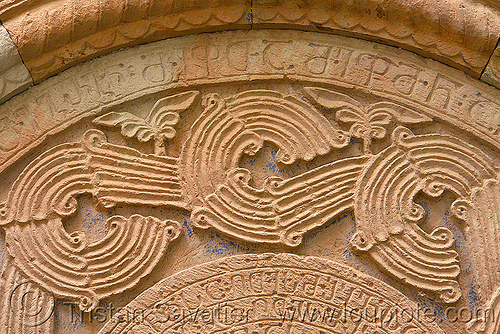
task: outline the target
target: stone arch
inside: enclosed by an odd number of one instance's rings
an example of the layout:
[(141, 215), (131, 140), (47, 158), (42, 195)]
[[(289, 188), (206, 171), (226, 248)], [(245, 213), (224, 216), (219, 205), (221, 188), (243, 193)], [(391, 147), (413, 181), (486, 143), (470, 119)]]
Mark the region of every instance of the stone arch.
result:
[[(170, 275), (184, 269), (180, 276), (207, 269), (230, 273), (224, 258), (211, 264), (202, 244), (213, 245), (216, 237), (237, 250), (221, 254), (274, 252), (226, 259), (230, 263), (263, 262), (277, 268), (289, 262), (307, 262), (310, 270), (339, 266), (343, 278), (364, 281), (351, 289), (359, 297), (367, 286), (375, 286), (414, 308), (419, 295), (437, 299), (435, 308), (464, 307), (471, 303), (497, 310), (500, 281), (498, 210), (500, 95), (496, 78), (497, 58), (495, 49), (500, 31), (499, 7), (493, 2), (375, 1), (353, 4), (348, 2), (224, 1), (41, 1), (6, 1), (0, 5), (0, 102), (0, 172), (5, 181), (1, 183), (0, 227), (5, 231), (6, 249), (0, 292), (0, 333), (60, 332), (53, 315), (57, 300), (67, 300), (85, 311), (94, 310), (104, 301), (116, 301), (119, 293), (128, 292), (127, 302), (159, 280), (179, 291)], [(91, 196), (98, 211), (110, 213), (100, 240), (92, 240), (92, 234), (68, 230), (68, 224), (86, 206), (79, 204), (84, 196)], [(471, 323), (415, 324), (422, 331), (498, 332), (496, 323), (475, 319)], [(27, 294), (35, 296), (34, 313), (15, 313), (13, 307), (23, 308)], [(438, 221), (422, 201), (447, 202), (436, 206), (445, 216)], [(273, 166), (259, 171), (254, 165), (269, 150)], [(314, 331), (314, 325), (276, 327), (273, 331)], [(340, 243), (310, 241), (321, 234)], [(162, 289), (157, 286), (146, 292), (159, 300)], [(356, 250), (355, 261), (342, 254)], [(143, 304), (145, 296), (137, 298), (131, 305)], [(86, 327), (89, 332), (97, 332), (101, 325)], [(139, 326), (133, 330), (146, 331), (155, 329)], [(352, 230), (348, 230), (346, 220), (352, 219)], [(397, 286), (406, 297), (393, 292)], [(315, 257), (314, 245), (323, 259)], [(388, 332), (403, 330), (395, 325)], [(463, 237), (467, 247), (458, 244)]]

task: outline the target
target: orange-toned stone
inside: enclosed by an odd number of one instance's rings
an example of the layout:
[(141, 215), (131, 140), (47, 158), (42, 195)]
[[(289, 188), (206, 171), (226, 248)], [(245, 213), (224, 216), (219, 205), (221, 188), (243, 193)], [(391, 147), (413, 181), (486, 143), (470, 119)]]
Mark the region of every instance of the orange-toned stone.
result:
[[(497, 333), (497, 324), (477, 317), (465, 322), (463, 317), (485, 307), (496, 311), (500, 304), (499, 225), (500, 169), (500, 91), (449, 66), (400, 49), (358, 39), (324, 33), (279, 29), (203, 33), (182, 36), (123, 50), (75, 66), (0, 104), (0, 288), (0, 334), (69, 333), (199, 333), (250, 334), (391, 333)], [(193, 312), (206, 312), (220, 306), (249, 308), (255, 312), (238, 324), (193, 320)], [(394, 310), (403, 318), (378, 322), (351, 318), (359, 312)], [(330, 307), (326, 319), (279, 319), (279, 311), (324, 312)], [(33, 2), (4, 2), (14, 14)], [(191, 313), (179, 321), (170, 321), (176, 308)], [(87, 311), (82, 321), (75, 319), (75, 312)], [(286, 15), (300, 22), (301, 11)], [(54, 6), (54, 2), (38, 3), (40, 8)]]
[(480, 75), (494, 49), (500, 34), (500, 7), (497, 2), (458, 0), (460, 1), (406, 0), (333, 1), (315, 0), (311, 1), (297, 0), (255, 0), (252, 7), (253, 27), (293, 27), (310, 30), (327, 31), (374, 40), (402, 47), (462, 69), (476, 77)]
[(202, 31), (209, 31), (242, 28), (250, 28), (250, 5), (248, 0), (233, 0), (187, 1), (167, 0), (101, 1), (97, 0), (83, 1), (75, 0), (63, 1), (10, 1), (0, 4), (0, 20), (12, 36), (24, 61), (36, 83), (82, 61), (104, 54), (123, 47), (135, 45), (179, 35)]
[[(218, 333), (309, 333), (313, 334), (359, 333), (360, 328), (369, 333), (404, 333), (409, 330), (414, 333), (444, 333), (437, 325), (423, 316), (416, 317), (418, 306), (396, 290), (371, 277), (344, 265), (316, 257), (303, 257), (287, 253), (277, 254), (268, 253), (259, 255), (243, 255), (230, 257), (191, 268), (163, 280), (139, 296), (112, 318), (99, 333), (103, 334), (120, 333), (192, 333), (196, 331), (207, 334)], [(123, 321), (132, 313), (139, 314), (144, 321)], [(366, 312), (377, 317), (379, 321), (371, 321)], [(412, 315), (412, 319), (406, 318), (405, 312)]]
[(475, 77), (479, 77), (496, 45), (500, 32), (499, 6), (495, 2), (481, 1), (393, 0), (389, 1), (373, 0), (362, 2), (336, 1), (318, 1), (258, 0), (251, 3), (247, 0), (222, 1), (218, 0), (188, 2), (175, 0), (164, 1), (154, 0), (81, 1), (77, 0), (49, 1), (29, 1), (11, 0), (0, 3), (0, 19), (12, 36), (27, 67), (37, 83), (75, 64), (120, 48), (185, 34), (218, 30), (259, 28), (264, 27), (281, 28), (285, 27), (336, 33), (382, 42), (404, 48), (464, 70)]

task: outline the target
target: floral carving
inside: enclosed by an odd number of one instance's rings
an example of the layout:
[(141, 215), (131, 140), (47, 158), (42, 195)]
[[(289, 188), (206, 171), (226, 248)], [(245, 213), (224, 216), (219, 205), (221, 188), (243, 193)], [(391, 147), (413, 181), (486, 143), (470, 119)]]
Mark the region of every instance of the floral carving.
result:
[(432, 119), (403, 106), (390, 102), (381, 102), (373, 104), (365, 108), (357, 101), (344, 94), (337, 92), (320, 88), (304, 88), (314, 100), (323, 106), (335, 112), (335, 119), (343, 123), (349, 124), (350, 128), (349, 132), (352, 137), (359, 138), (363, 140), (365, 154), (371, 154), (371, 143), (373, 139), (381, 139), (387, 136), (389, 125), (396, 121), (405, 124), (417, 124), (431, 121)]
[[(92, 310), (103, 298), (128, 289), (153, 270), (170, 244), (180, 233), (179, 223), (134, 214), (130, 217), (113, 216), (108, 220), (108, 234), (105, 241), (92, 243), (80, 232), (67, 233), (61, 221), (77, 212), (77, 195), (91, 194), (100, 208), (109, 208), (119, 204), (147, 206), (162, 206), (190, 211), (193, 227), (209, 228), (246, 242), (294, 247), (301, 245), (305, 234), (349, 211), (354, 211), (357, 229), (349, 242), (355, 250), (370, 257), (385, 272), (416, 288), (438, 294), (443, 302), (454, 303), (463, 295), (458, 282), (460, 265), (451, 230), (441, 225), (427, 232), (421, 225), (427, 220), (424, 208), (414, 201), (420, 192), (437, 199), (447, 190), (457, 198), (450, 211), (465, 224), (487, 226), (487, 217), (480, 212), (496, 211), (496, 202), (487, 195), (500, 192), (497, 179), (498, 169), (493, 159), (477, 147), (454, 136), (435, 133), (415, 134), (403, 125), (420, 124), (432, 121), (430, 116), (400, 103), (382, 100), (365, 104), (343, 93), (319, 87), (305, 87), (308, 98), (271, 89), (245, 90), (229, 97), (210, 92), (203, 95), (196, 90), (179, 93), (158, 100), (144, 119), (124, 110), (109, 112), (95, 119), (93, 124), (109, 127), (119, 127), (123, 136), (145, 142), (155, 141), (155, 154), (145, 154), (133, 148), (108, 142), (104, 133), (95, 129), (87, 131), (80, 142), (58, 145), (37, 157), (24, 169), (12, 186), (5, 202), (0, 207), (0, 225), (5, 228), (12, 271), (4, 271), (17, 280), (19, 275), (28, 275), (42, 292), (53, 291), (55, 296), (77, 300), (83, 310)], [(279, 148), (274, 158), (279, 165), (287, 166), (324, 157), (331, 160), (289, 177), (266, 177), (261, 185), (254, 182), (251, 170), (240, 165), (242, 156), (257, 156), (267, 142)], [(181, 112), (200, 108), (178, 156), (167, 156), (165, 142), (174, 139)], [(480, 268), (477, 274), (488, 295), (496, 290), (497, 276), (485, 279), (487, 268)], [(495, 251), (494, 243), (485, 243), (487, 230), (471, 229), (471, 238)], [(102, 280), (97, 267), (113, 268), (118, 274), (111, 280)], [(348, 152), (351, 138), (363, 140), (363, 151)], [(124, 260), (130, 247), (136, 249), (137, 261), (129, 263)], [(113, 248), (107, 261), (101, 260), (104, 242)], [(373, 141), (385, 139), (383, 148), (375, 153)], [(48, 256), (51, 247), (64, 250), (61, 256)], [(62, 272), (67, 279), (43, 274)], [(329, 120), (320, 110), (319, 106), (332, 116)], [(46, 247), (47, 240), (58, 240)], [(137, 236), (145, 237), (139, 245)]]
[(142, 142), (147, 142), (154, 138), (155, 146), (155, 153), (159, 155), (166, 155), (165, 146), (165, 141), (173, 139), (176, 133), (174, 127), (179, 121), (179, 113), (189, 108), (192, 104), (200, 92), (190, 91), (163, 98), (157, 101), (145, 119), (139, 117), (127, 112), (111, 112), (99, 117), (94, 120), (94, 124), (109, 126), (120, 126), (122, 134), (127, 137), (135, 137)]

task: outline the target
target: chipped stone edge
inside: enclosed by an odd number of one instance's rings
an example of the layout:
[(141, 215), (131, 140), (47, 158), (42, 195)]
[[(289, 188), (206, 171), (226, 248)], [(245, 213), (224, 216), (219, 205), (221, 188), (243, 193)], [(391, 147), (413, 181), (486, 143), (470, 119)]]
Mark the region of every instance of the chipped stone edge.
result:
[(480, 80), (489, 84), (499, 89), (500, 89), (500, 45), (497, 45), (496, 49), (493, 52), (480, 78)]
[(23, 91), (33, 84), (32, 78), (27, 68), (24, 64), (13, 41), (6, 30), (0, 22), (0, 104), (17, 94)]

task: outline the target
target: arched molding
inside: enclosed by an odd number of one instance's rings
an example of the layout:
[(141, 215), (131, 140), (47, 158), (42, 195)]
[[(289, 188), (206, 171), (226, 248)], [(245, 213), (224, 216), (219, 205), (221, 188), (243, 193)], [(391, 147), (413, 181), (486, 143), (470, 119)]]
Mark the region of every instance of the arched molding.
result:
[(36, 84), (65, 69), (92, 58), (122, 48), (187, 34), (220, 30), (263, 28), (283, 28), (318, 31), (344, 35), (376, 41), (397, 46), (440, 61), (464, 71), (479, 79), (494, 49), (500, 34), (500, 15), (498, 3), (485, 0), (479, 1), (395, 0), (340, 1), (236, 0), (182, 1), (176, 0), (90, 1), (68, 0), (57, 1), (11, 0), (0, 3), (0, 20), (10, 34)]
[(309, 32), (265, 30), (239, 31), (178, 37), (144, 45), (107, 55), (74, 67), (46, 80), (42, 83), (0, 105), (0, 172), (41, 142), (85, 117), (97, 115), (103, 110), (148, 94), (195, 85), (231, 83), (265, 79), (287, 79), (297, 81), (336, 85), (340, 87), (353, 87), (417, 108), (430, 115), (437, 116), (496, 145), (500, 142), (498, 114), (500, 110), (498, 90), (466, 75), (462, 72), (434, 61), (423, 58), (402, 50), (356, 39)]

